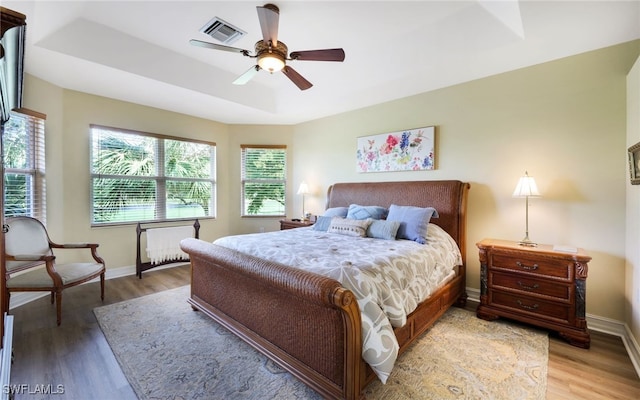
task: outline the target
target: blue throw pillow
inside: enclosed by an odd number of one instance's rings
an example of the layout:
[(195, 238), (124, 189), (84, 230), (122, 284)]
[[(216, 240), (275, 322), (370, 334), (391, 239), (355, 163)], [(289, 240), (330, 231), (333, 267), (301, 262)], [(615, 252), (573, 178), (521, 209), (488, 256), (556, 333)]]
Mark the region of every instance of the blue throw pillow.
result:
[(333, 207), (335, 208), (330, 208), (326, 210), (322, 215), (330, 218), (333, 217), (340, 217), (345, 218), (347, 215), (348, 211), (348, 207)]
[(327, 231), (331, 223), (331, 221), (333, 217), (327, 216), (318, 216), (316, 221), (314, 225), (313, 226), (313, 230), (320, 231)]
[(385, 219), (387, 215), (388, 211), (386, 208), (378, 206), (363, 206), (355, 204), (351, 204), (348, 209), (348, 212), (346, 218), (351, 219), (356, 219), (361, 220), (370, 218), (376, 220)]
[(378, 220), (373, 220), (371, 224), (367, 229), (366, 236), (368, 237), (389, 240), (395, 240), (396, 238), (397, 232), (400, 226), (400, 221)]
[(390, 205), (389, 212), (387, 218), (388, 221), (397, 221), (401, 223), (397, 233), (397, 238), (412, 240), (422, 244), (426, 243), (428, 225), (432, 217), (437, 219), (438, 213), (434, 208), (430, 207), (424, 208), (409, 206)]

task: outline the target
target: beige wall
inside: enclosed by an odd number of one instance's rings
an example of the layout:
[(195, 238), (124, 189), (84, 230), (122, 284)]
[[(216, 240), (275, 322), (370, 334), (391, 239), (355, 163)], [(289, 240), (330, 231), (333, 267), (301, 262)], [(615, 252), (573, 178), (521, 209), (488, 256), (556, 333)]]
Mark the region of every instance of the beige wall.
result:
[[(519, 240), (524, 236), (525, 201), (511, 197), (518, 179), (526, 170), (535, 178), (543, 197), (531, 200), (529, 228), (531, 239), (542, 243), (571, 245), (585, 248), (592, 257), (587, 285), (587, 313), (623, 321), (625, 314), (625, 185), (626, 181), (625, 102), (626, 76), (639, 52), (639, 42), (633, 42), (410, 97), (399, 100), (298, 125), (294, 134), (294, 181), (306, 180), (316, 193), (307, 200), (308, 208), (319, 214), (323, 208), (326, 188), (333, 182), (438, 179), (458, 179), (470, 182), (467, 257), (469, 268), (466, 286), (479, 289), (479, 263), (475, 243), (485, 237)], [(436, 125), (436, 171), (356, 174), (355, 164), (356, 137), (430, 125)]]
[[(54, 235), (61, 241), (98, 241), (110, 268), (133, 265), (135, 252), (133, 227), (109, 228), (89, 228), (88, 126), (92, 123), (215, 141), (218, 145), (218, 218), (203, 225), (203, 239), (212, 240), (222, 235), (278, 229), (277, 218), (245, 219), (239, 217), (239, 144), (248, 143), (288, 145), (289, 177), (288, 216), (297, 216), (301, 211), (301, 198), (294, 194), (300, 182), (305, 179), (313, 192), (306, 200), (307, 211), (323, 212), (326, 188), (333, 182), (438, 179), (459, 179), (470, 182), (467, 259), (469, 264), (467, 286), (478, 289), (479, 267), (475, 243), (486, 236), (519, 240), (524, 234), (524, 201), (510, 197), (518, 178), (527, 170), (535, 178), (544, 197), (530, 201), (530, 237), (537, 242), (567, 244), (583, 247), (592, 255), (587, 286), (587, 313), (616, 320), (625, 320), (625, 260), (626, 120), (625, 115), (626, 77), (640, 51), (640, 41), (636, 41), (403, 99), (294, 126), (229, 125), (62, 89), (27, 75), (25, 106), (47, 114), (48, 221)], [(356, 137), (430, 125), (436, 125), (436, 171), (357, 174), (355, 170)]]

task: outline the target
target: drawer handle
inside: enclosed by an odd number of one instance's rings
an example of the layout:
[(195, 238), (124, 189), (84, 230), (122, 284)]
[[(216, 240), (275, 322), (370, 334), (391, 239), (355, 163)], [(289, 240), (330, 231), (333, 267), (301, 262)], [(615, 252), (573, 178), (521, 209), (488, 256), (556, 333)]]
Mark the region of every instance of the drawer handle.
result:
[(537, 284), (537, 283), (532, 286), (529, 286), (524, 284), (520, 281), (518, 281), (517, 284), (522, 288), (528, 290), (535, 290), (539, 288), (539, 284)]
[(526, 265), (518, 261), (517, 263), (516, 261), (516, 265), (521, 268), (527, 270), (536, 270), (539, 268), (538, 264), (534, 264), (531, 266)]
[(518, 299), (517, 302), (520, 307), (529, 310), (536, 310), (539, 306), (537, 303), (532, 305), (532, 306), (527, 305), (522, 302), (522, 301)]

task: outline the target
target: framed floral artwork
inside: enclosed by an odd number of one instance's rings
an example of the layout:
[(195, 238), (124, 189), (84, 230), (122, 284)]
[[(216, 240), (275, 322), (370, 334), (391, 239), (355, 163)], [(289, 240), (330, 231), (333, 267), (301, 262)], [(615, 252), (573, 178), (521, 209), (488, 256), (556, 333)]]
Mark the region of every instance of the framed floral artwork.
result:
[(435, 126), (431, 126), (395, 132), (361, 137), (357, 138), (357, 172), (365, 173), (369, 172), (433, 170), (435, 166), (434, 152)]

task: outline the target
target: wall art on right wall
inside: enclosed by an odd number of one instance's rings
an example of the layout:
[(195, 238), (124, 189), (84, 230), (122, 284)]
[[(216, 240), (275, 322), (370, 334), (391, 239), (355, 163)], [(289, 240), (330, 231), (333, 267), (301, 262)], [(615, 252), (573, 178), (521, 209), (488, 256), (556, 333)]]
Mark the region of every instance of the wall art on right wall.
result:
[(630, 183), (633, 185), (640, 185), (640, 142), (628, 148), (628, 153), (629, 167), (630, 177)]

